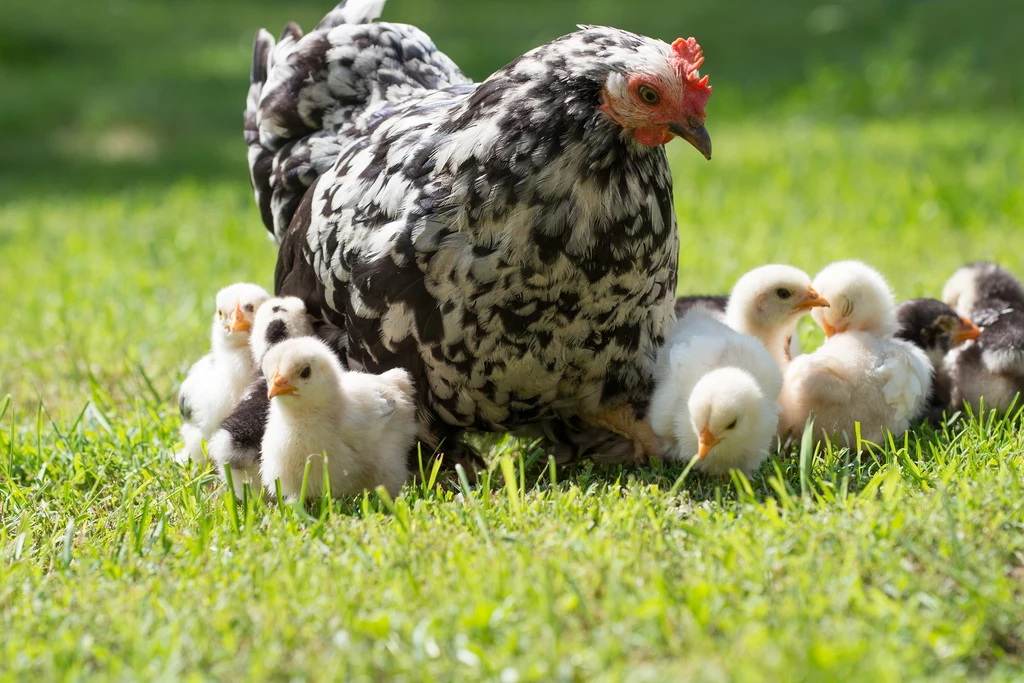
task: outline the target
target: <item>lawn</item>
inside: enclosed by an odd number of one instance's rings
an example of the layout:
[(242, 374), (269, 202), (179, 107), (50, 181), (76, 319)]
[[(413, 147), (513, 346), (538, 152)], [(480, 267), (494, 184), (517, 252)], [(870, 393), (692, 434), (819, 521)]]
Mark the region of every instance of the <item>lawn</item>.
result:
[[(173, 12), (160, 3), (107, 3), (111, 26), (92, 18), (86, 4), (61, 4), (64, 19), (48, 26), (43, 6), (15, 0), (12, 22), (0, 30), (0, 83), (18, 105), (0, 110), (0, 301), (0, 679), (201, 679), (794, 680), (1022, 679), (1024, 673), (1024, 446), (1019, 421), (985, 416), (918, 431), (859, 460), (842, 450), (778, 453), (750, 479), (714, 480), (673, 468), (576, 466), (552, 471), (531, 442), (494, 441), (491, 472), (478, 487), (418, 484), (392, 502), (371, 495), (309, 510), (232, 504), (209, 473), (170, 462), (177, 435), (176, 387), (188, 365), (205, 350), (212, 295), (238, 278), (270, 285), (276, 253), (258, 219), (246, 178), (239, 122), (252, 28), (299, 17), (308, 27), (323, 13), (322, 3), (191, 3)], [(822, 15), (813, 3), (792, 3), (802, 28), (845, 17), (846, 27), (781, 55), (793, 73), (757, 63), (756, 13), (742, 20), (734, 41), (717, 4), (697, 2), (689, 12), (723, 57), (723, 78), (717, 83), (707, 122), (716, 148), (710, 164), (679, 141), (670, 146), (681, 235), (680, 292), (723, 291), (749, 267), (780, 260), (814, 271), (837, 258), (863, 258), (886, 273), (900, 298), (937, 294), (950, 272), (969, 259), (994, 259), (1024, 276), (1024, 131), (1019, 70), (999, 61), (1013, 49), (1008, 19), (955, 2), (838, 4)], [(422, 22), (476, 77), (580, 19), (658, 32), (660, 24), (604, 2), (568, 3), (550, 19), (502, 17), (485, 22), (469, 3), (395, 1), (386, 16)], [(888, 82), (869, 77), (855, 47), (869, 43), (889, 60)], [(959, 87), (980, 66), (977, 106), (942, 102), (943, 89)], [(941, 58), (928, 56), (929, 26), (957, 26), (954, 44)], [(524, 25), (489, 46), (494, 21)], [(801, 333), (812, 347), (819, 338), (808, 322)], [(885, 106), (864, 95), (877, 85)], [(488, 54), (471, 57), (473, 44), (488, 45)]]

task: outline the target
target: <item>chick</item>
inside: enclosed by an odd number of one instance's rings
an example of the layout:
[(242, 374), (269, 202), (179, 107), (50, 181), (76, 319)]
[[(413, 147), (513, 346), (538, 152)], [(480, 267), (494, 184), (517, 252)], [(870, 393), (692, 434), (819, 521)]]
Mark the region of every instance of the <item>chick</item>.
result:
[(811, 315), (826, 333), (826, 343), (814, 352), (794, 359), (785, 374), (781, 400), (783, 407), (782, 430), (801, 433), (812, 410), (815, 415), (815, 426), (819, 436), (845, 435), (849, 445), (853, 444), (856, 423), (860, 422), (862, 439), (882, 444), (887, 431), (896, 436), (902, 435), (923, 411), (932, 383), (932, 368), (924, 352), (908, 342), (892, 337), (897, 328), (893, 294), (881, 274), (859, 261), (845, 261), (830, 265), (820, 272), (813, 284), (830, 303), (830, 307), (814, 310)]
[(326, 453), (330, 489), (333, 496), (348, 496), (383, 485), (392, 496), (398, 493), (408, 475), (407, 458), (416, 441), (417, 427), (412, 380), (406, 370), (396, 369), (377, 375), (345, 371), (332, 350), (323, 342), (313, 337), (302, 337), (285, 341), (271, 348), (263, 359), (262, 366), (271, 405), (262, 445), (261, 477), (267, 491), (275, 491), (275, 480), (280, 480), (282, 495), (291, 499), (299, 497), (307, 459), (311, 464), (307, 492), (307, 498), (318, 498), (324, 493), (323, 458)]
[(926, 353), (933, 368), (933, 380), (932, 389), (926, 402), (925, 417), (933, 421), (941, 420), (944, 411), (950, 406), (952, 399), (952, 381), (946, 369), (946, 358), (951, 349), (976, 338), (981, 334), (981, 330), (968, 318), (960, 315), (948, 305), (935, 299), (922, 298), (903, 302), (895, 309), (899, 328), (896, 337), (912, 343)]
[(995, 264), (982, 262), (967, 265), (955, 272), (943, 289), (943, 299), (962, 315), (967, 316), (983, 329), (975, 340), (953, 350), (946, 359), (946, 371), (952, 379), (952, 402), (957, 407), (968, 405), (976, 412), (983, 406), (1007, 411), (1024, 389), (1024, 288), (1014, 275)]
[(667, 460), (697, 461), (693, 468), (715, 475), (726, 474), (731, 468), (751, 473), (763, 462), (777, 429), (780, 409), (778, 398), (782, 384), (782, 375), (775, 361), (759, 340), (736, 331), (715, 319), (713, 312), (699, 305), (690, 309), (671, 331), (668, 340), (659, 353), (655, 368), (655, 386), (649, 411), (649, 419)]
[(190, 459), (201, 464), (205, 462), (202, 441), (208, 439), (230, 413), (253, 378), (256, 367), (248, 346), (253, 319), (258, 308), (270, 297), (261, 286), (247, 283), (236, 283), (219, 291), (216, 297), (211, 336), (211, 351), (192, 366), (179, 391), (179, 408), (183, 422), (181, 434), (186, 446), (174, 456), (182, 464)]
[[(270, 405), (266, 380), (261, 374), (249, 384), (235, 407), (208, 441), (209, 456), (225, 480), (225, 466), (230, 465), (235, 492), (240, 498), (246, 483), (255, 489), (263, 488), (259, 470), (260, 446), (265, 431)], [(255, 367), (259, 368), (265, 354), (271, 347), (287, 339), (312, 335), (313, 327), (302, 299), (294, 297), (270, 298), (256, 312), (249, 344)]]
[(993, 307), (992, 303), (999, 302), (1005, 306), (1019, 305), (1024, 308), (1024, 287), (1012, 273), (992, 262), (975, 262), (962, 267), (953, 274), (943, 288), (942, 300), (963, 315), (972, 317), (976, 310)]

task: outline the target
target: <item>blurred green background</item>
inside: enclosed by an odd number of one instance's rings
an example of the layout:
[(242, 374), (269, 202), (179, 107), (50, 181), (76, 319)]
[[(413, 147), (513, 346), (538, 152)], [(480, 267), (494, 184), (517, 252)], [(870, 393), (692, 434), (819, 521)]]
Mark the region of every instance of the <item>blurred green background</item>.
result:
[[(853, 116), (953, 115), (983, 111), (996, 115), (1019, 116), (1024, 88), (1024, 52), (1019, 34), (1024, 23), (1024, 2), (1014, 0), (691, 0), (682, 2), (659, 0), (390, 0), (383, 18), (415, 24), (425, 30), (468, 74), (478, 80), (529, 49), (585, 23), (612, 25), (668, 40), (694, 34), (703, 45), (715, 94), (709, 108), (712, 136), (715, 123), (736, 118), (783, 121), (795, 116), (825, 119)], [(247, 181), (240, 127), (253, 33), (262, 26), (276, 35), (287, 20), (295, 20), (309, 30), (330, 7), (330, 0), (279, 2), (264, 0), (85, 0), (5, 0), (0, 27), (0, 192), (11, 195), (112, 189), (180, 179)]]
[[(235, 508), (199, 473), (184, 474), (168, 457), (177, 444), (177, 382), (207, 348), (214, 292), (238, 279), (271, 286), (276, 254), (253, 203), (241, 130), (253, 33), (262, 26), (277, 34), (289, 19), (311, 28), (331, 2), (251, 0), (4, 0), (0, 10), (0, 601), (0, 680), (181, 679), (321, 680), (332, 676), (371, 680), (871, 680), (1020, 680), (1024, 662), (1021, 432), (1009, 422), (937, 434), (929, 429), (873, 461), (773, 459), (745, 490), (691, 479), (678, 497), (672, 485), (680, 470), (577, 468), (550, 488), (509, 495), (403, 495), (404, 516), (348, 511), (310, 526), (295, 515)], [(831, 261), (858, 257), (881, 269), (901, 299), (939, 293), (946, 278), (968, 259), (995, 259), (1024, 276), (1024, 1), (532, 0), (389, 0), (383, 18), (419, 25), (472, 77), (480, 79), (524, 52), (583, 23), (611, 24), (668, 40), (694, 34), (703, 45), (714, 90), (707, 116), (715, 154), (710, 164), (682, 141), (668, 145), (680, 231), (679, 292), (725, 292), (746, 269), (784, 261), (813, 273)], [(821, 335), (807, 319), (800, 332), (809, 349)], [(504, 441), (491, 452), (516, 455), (519, 445)]]

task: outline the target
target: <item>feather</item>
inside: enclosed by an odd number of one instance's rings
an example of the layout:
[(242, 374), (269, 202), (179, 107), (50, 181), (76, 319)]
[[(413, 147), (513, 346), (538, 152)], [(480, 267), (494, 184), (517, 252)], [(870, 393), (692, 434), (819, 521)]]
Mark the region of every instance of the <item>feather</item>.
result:
[(279, 293), (300, 296), (316, 318), (342, 331), (349, 368), (375, 373), (403, 367), (415, 379), (419, 436), (431, 448), (454, 442), (463, 428), (502, 431), (537, 424), (578, 446), (596, 444), (621, 453), (605, 432), (579, 434), (577, 417), (632, 403), (642, 415), (653, 384), (650, 365), (672, 321), (678, 244), (670, 168), (662, 146), (643, 146), (602, 110), (602, 91), (619, 74), (648, 70), (679, 81), (668, 44), (616, 29), (589, 27), (536, 48), (475, 86), (418, 28), (384, 22), (369, 23), (379, 2), (344, 5), (300, 41), (273, 51), (269, 73), (250, 119), (258, 122), (258, 139), (248, 136), (254, 189), (264, 222), (280, 244), (276, 281)]

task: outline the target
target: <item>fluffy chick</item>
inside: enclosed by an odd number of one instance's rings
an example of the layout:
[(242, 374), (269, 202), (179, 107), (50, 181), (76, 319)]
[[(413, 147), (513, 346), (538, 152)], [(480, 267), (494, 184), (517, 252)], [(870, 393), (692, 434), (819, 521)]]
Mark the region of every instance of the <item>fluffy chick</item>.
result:
[(198, 463), (205, 462), (202, 445), (203, 440), (208, 439), (231, 412), (255, 374), (255, 365), (248, 346), (253, 320), (257, 310), (270, 296), (261, 286), (247, 283), (236, 283), (219, 291), (216, 297), (211, 336), (211, 351), (192, 366), (179, 391), (179, 407), (183, 423), (181, 433), (186, 446), (176, 454), (176, 461), (183, 463), (190, 459)]
[(896, 436), (902, 435), (923, 411), (932, 384), (932, 368), (925, 353), (909, 342), (892, 338), (896, 328), (894, 297), (886, 281), (878, 272), (861, 262), (846, 261), (829, 265), (814, 279), (814, 286), (831, 304), (829, 308), (815, 310), (811, 315), (826, 333), (826, 343), (814, 352), (794, 359), (785, 374), (781, 400), (783, 407), (782, 430), (797, 433), (802, 431), (809, 415), (814, 412), (816, 430), (820, 436), (845, 435), (849, 445), (853, 445), (855, 423), (860, 422), (862, 439), (881, 444), (887, 431)]
[(800, 269), (787, 265), (771, 264), (751, 270), (737, 281), (729, 295), (699, 295), (678, 297), (675, 306), (676, 316), (681, 319), (692, 307), (700, 306), (710, 311), (712, 316), (728, 324), (732, 329), (759, 338), (780, 367), (784, 368), (793, 357), (799, 353), (799, 345), (795, 333), (799, 319), (813, 308), (828, 306), (828, 302), (813, 289), (810, 277)]
[[(246, 389), (231, 413), (223, 420), (219, 429), (209, 438), (208, 449), (210, 458), (217, 467), (222, 479), (226, 481), (225, 466), (230, 464), (233, 484), (237, 496), (241, 497), (246, 483), (254, 489), (262, 488), (259, 466), (261, 442), (265, 431), (270, 404), (266, 379), (260, 374)], [(270, 298), (256, 311), (249, 343), (255, 367), (259, 368), (266, 353), (273, 346), (288, 339), (313, 335), (313, 327), (302, 299), (294, 297)]]
[(932, 389), (926, 402), (925, 417), (934, 421), (941, 420), (943, 412), (950, 406), (952, 399), (952, 381), (946, 369), (946, 358), (950, 351), (964, 343), (976, 339), (982, 332), (968, 317), (959, 315), (953, 308), (941, 301), (927, 298), (904, 301), (895, 309), (898, 326), (897, 338), (910, 342), (925, 352), (933, 368), (933, 380)]
[(280, 480), (282, 496), (293, 499), (300, 495), (306, 461), (311, 462), (307, 498), (318, 498), (324, 493), (323, 458), (325, 453), (331, 493), (335, 497), (351, 495), (383, 485), (391, 495), (397, 495), (408, 475), (407, 457), (416, 440), (417, 428), (412, 380), (405, 370), (397, 369), (378, 375), (345, 371), (335, 354), (324, 342), (311, 336), (283, 341), (269, 350), (263, 360), (262, 367), (271, 401), (266, 430), (262, 442), (261, 478), (267, 491), (275, 491), (275, 480)]
[(755, 337), (760, 340), (779, 366), (784, 369), (790, 361), (793, 354), (791, 346), (799, 319), (810, 311), (829, 306), (828, 299), (815, 290), (808, 275), (800, 269), (786, 265), (773, 264), (760, 267), (750, 271), (740, 278), (731, 291), (725, 314), (725, 321), (732, 329)]
[(656, 362), (654, 391), (649, 411), (650, 424), (661, 443), (665, 459), (688, 461), (697, 458), (694, 468), (715, 475), (726, 474), (731, 468), (750, 473), (762, 463), (777, 429), (780, 408), (778, 400), (783, 378), (775, 361), (758, 339), (735, 331), (715, 318), (713, 312), (703, 307), (693, 307), (673, 329)]
[(975, 262), (964, 266), (954, 272), (943, 288), (942, 300), (961, 314), (972, 318), (976, 310), (991, 307), (992, 302), (999, 302), (1004, 305), (1011, 306), (1015, 304), (1024, 308), (1024, 285), (1009, 271), (992, 262)]
[(957, 407), (968, 405), (977, 413), (983, 407), (1007, 411), (1024, 389), (1024, 288), (1014, 275), (993, 263), (982, 262), (970, 264), (956, 271), (944, 287), (943, 299), (961, 314), (967, 316), (983, 329), (975, 340), (953, 350), (946, 359), (946, 371), (953, 381), (952, 402)]

